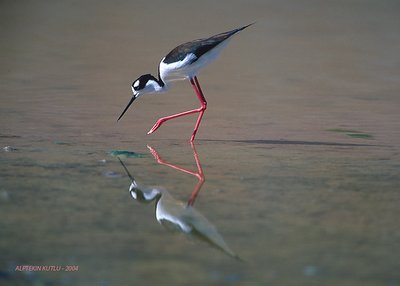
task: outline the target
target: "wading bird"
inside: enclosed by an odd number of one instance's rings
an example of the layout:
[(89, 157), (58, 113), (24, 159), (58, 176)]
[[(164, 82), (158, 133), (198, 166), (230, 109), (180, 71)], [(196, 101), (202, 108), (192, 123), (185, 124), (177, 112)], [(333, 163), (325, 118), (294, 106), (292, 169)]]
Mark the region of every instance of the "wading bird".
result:
[(133, 95), (128, 104), (119, 117), (117, 121), (119, 121), (128, 109), (135, 99), (145, 94), (150, 93), (164, 92), (168, 89), (172, 81), (188, 79), (190, 82), (201, 104), (199, 108), (164, 117), (158, 119), (152, 128), (147, 132), (150, 134), (157, 130), (163, 123), (171, 119), (195, 113), (199, 113), (198, 118), (191, 137), (190, 142), (194, 140), (202, 118), (207, 107), (207, 103), (197, 78), (199, 71), (217, 58), (221, 51), (225, 48), (232, 36), (246, 28), (254, 23), (226, 32), (221, 33), (207, 38), (199, 39), (182, 44), (178, 46), (168, 53), (161, 61), (158, 68), (158, 79), (150, 74), (145, 74), (141, 76), (132, 83), (132, 87)]

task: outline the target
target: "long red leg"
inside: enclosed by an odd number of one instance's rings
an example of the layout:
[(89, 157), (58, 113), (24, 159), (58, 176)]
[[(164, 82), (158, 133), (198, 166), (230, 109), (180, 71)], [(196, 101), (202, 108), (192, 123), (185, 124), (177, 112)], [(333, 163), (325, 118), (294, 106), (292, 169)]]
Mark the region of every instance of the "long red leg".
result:
[[(193, 142), (194, 140), (198, 129), (205, 110), (206, 110), (207, 106), (207, 102), (203, 94), (202, 90), (198, 81), (197, 77), (196, 76), (194, 77), (195, 85), (193, 86), (195, 90), (199, 100), (201, 104), (201, 108), (200, 109), (198, 118), (193, 132), (191, 137), (190, 142)], [(191, 80), (192, 86), (193, 84)]]
[(172, 115), (164, 117), (158, 119), (154, 125), (149, 131), (148, 134), (150, 134), (157, 130), (163, 123), (171, 119), (195, 113), (199, 113), (199, 115), (193, 132), (191, 137), (190, 142), (193, 142), (200, 124), (203, 114), (207, 107), (207, 103), (204, 96), (196, 76), (195, 77), (190, 79), (190, 82), (201, 104), (201, 107), (191, 110)]
[(191, 145), (198, 171), (192, 171), (185, 168), (180, 167), (174, 164), (169, 163), (162, 159), (156, 150), (150, 146), (147, 146), (150, 151), (155, 159), (159, 164), (165, 165), (172, 168), (183, 172), (189, 174), (198, 178), (198, 182), (195, 187), (187, 203), (188, 206), (192, 206), (194, 203), (201, 188), (205, 181), (205, 179), (198, 155), (196, 151), (195, 147), (193, 143), (191, 143)]

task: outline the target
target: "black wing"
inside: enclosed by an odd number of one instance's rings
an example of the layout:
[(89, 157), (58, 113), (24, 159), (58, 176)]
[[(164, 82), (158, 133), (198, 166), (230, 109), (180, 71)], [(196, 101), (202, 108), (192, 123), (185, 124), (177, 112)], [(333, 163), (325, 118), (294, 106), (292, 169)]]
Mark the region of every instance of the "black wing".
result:
[(190, 53), (194, 54), (197, 57), (191, 61), (194, 62), (204, 54), (206, 53), (238, 32), (246, 28), (254, 23), (226, 32), (221, 33), (207, 38), (199, 39), (179, 45), (167, 54), (163, 61), (164, 63), (169, 64), (175, 62), (181, 61)]

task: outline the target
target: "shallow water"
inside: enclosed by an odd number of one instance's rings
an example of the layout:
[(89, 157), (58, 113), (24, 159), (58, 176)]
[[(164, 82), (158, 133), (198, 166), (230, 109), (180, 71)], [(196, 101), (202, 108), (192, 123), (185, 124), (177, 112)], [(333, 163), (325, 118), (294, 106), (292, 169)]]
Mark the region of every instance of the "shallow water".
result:
[[(400, 230), (398, 226), (400, 176), (399, 56), (400, 38), (397, 2), (331, 1), (322, 3), (309, 1), (232, 1), (227, 2), (203, 1), (200, 6), (190, 2), (122, 1), (19, 2), (3, 1), (0, 5), (1, 60), (0, 111), (0, 285), (364, 285), (400, 285)], [(234, 38), (219, 60), (200, 75), (199, 79), (209, 104), (199, 131), (194, 150), (188, 142), (196, 117), (183, 118), (168, 122), (152, 135), (145, 135), (158, 117), (193, 108), (198, 104), (189, 83), (179, 81), (167, 94), (140, 98), (118, 124), (116, 119), (130, 98), (130, 83), (142, 73), (155, 72), (159, 59), (178, 43), (231, 29), (256, 20), (256, 24)], [(200, 239), (164, 228), (155, 219), (155, 201), (145, 204), (133, 199), (129, 191), (131, 181), (115, 155), (119, 156), (138, 184), (164, 189), (178, 201), (186, 205), (198, 185), (199, 166), (205, 179), (192, 206), (214, 227), (239, 260)], [(79, 271), (15, 271), (22, 265), (47, 266), (79, 266)], [(159, 155), (159, 161), (151, 154), (149, 147)]]

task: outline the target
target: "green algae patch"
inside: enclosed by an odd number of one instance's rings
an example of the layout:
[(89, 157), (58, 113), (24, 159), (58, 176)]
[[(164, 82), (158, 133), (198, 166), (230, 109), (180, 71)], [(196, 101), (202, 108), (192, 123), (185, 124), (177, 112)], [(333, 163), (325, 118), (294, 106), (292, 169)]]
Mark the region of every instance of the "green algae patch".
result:
[(332, 129), (327, 129), (326, 131), (332, 132), (343, 133), (350, 137), (354, 138), (365, 139), (371, 139), (374, 137), (370, 134), (364, 133), (360, 131), (348, 129), (334, 128)]
[(121, 150), (113, 150), (109, 151), (109, 153), (111, 156), (125, 158), (142, 158), (146, 157), (146, 154), (142, 153), (135, 152), (131, 151)]

